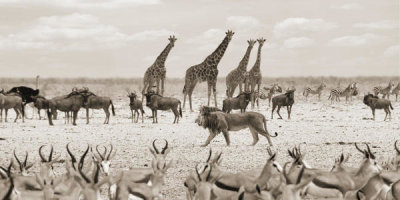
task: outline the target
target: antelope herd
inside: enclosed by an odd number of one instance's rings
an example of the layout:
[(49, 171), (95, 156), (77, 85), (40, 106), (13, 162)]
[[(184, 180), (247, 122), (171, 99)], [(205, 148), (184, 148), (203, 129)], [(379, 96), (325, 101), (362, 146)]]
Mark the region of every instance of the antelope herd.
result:
[[(345, 157), (342, 153), (335, 161), (331, 169), (318, 169), (308, 165), (299, 146), (288, 150), (288, 154), (292, 161), (284, 163), (283, 168), (278, 162), (278, 153), (267, 148), (268, 157), (260, 173), (258, 169), (233, 173), (222, 170), (222, 152), (216, 153), (213, 157), (211, 148), (205, 162), (199, 162), (193, 164), (194, 170), (188, 174), (182, 185), (186, 188), (186, 199), (205, 200), (215, 199), (228, 200), (271, 200), (275, 199), (290, 200), (301, 199), (307, 197), (346, 199), (376, 199), (391, 200), (400, 198), (400, 150), (396, 140), (394, 144), (395, 156), (387, 162), (379, 163), (369, 144), (363, 149), (355, 143), (355, 149), (363, 155), (358, 168), (345, 167), (345, 162), (349, 160), (350, 154)], [(23, 160), (19, 159), (15, 150), (7, 167), (0, 167), (0, 198), (4, 200), (35, 199), (53, 200), (58, 199), (76, 199), (97, 200), (101, 199), (101, 191), (108, 194), (108, 198), (112, 200), (127, 200), (133, 196), (147, 200), (163, 199), (162, 190), (164, 186), (168, 169), (176, 166), (176, 161), (168, 161), (167, 156), (171, 149), (167, 147), (169, 142), (165, 139), (165, 145), (161, 150), (156, 147), (157, 140), (153, 140), (152, 145), (149, 149), (153, 157), (149, 167), (139, 168), (135, 167), (117, 172), (112, 169), (112, 163), (117, 151), (111, 143), (109, 151), (105, 145), (103, 152), (98, 144), (93, 151), (93, 146), (88, 144), (79, 161), (72, 152), (69, 143), (65, 146), (69, 157), (54, 156), (54, 148), (50, 146), (49, 155), (45, 156), (43, 152), (45, 145), (40, 146), (39, 151), (40, 162), (38, 173), (33, 173), (30, 169), (38, 162), (29, 162), (27, 151)], [(54, 171), (56, 163), (65, 165), (65, 173), (57, 176)]]

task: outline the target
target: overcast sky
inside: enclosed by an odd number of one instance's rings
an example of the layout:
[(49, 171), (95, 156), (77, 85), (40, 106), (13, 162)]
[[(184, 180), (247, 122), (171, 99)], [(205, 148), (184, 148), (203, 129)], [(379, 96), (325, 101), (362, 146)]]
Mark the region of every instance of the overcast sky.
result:
[[(339, 76), (400, 75), (399, 14), (399, 0), (393, 0), (302, 0), (192, 0), (50, 0), (0, 0), (0, 77), (35, 77), (38, 73), (42, 77), (142, 77), (145, 71), (168, 43), (167, 37), (173, 33), (178, 38), (166, 61), (167, 77), (184, 77), (186, 68), (199, 63), (217, 47), (224, 37), (226, 29), (232, 29), (235, 34), (219, 66), (219, 76), (224, 76), (237, 66), (246, 50), (248, 39), (267, 38), (262, 54), (261, 69), (264, 76)], [(255, 61), (257, 46), (252, 51), (248, 69), (252, 67)]]

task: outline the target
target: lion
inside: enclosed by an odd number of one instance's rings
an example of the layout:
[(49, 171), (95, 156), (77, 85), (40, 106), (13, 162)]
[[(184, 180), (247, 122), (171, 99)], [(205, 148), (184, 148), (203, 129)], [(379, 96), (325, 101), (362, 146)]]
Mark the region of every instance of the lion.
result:
[(253, 137), (253, 141), (252, 146), (253, 146), (257, 143), (259, 139), (258, 134), (259, 134), (267, 138), (269, 145), (273, 146), (272, 142), (270, 137), (275, 137), (279, 135), (275, 132), (275, 136), (270, 134), (267, 129), (266, 120), (265, 116), (259, 113), (255, 112), (251, 112), (228, 114), (209, 107), (204, 106), (200, 108), (200, 113), (198, 117), (195, 122), (206, 129), (208, 129), (210, 134), (205, 143), (201, 147), (207, 146), (216, 135), (222, 131), (223, 134), (228, 147), (230, 144), (229, 131), (239, 131), (248, 127)]

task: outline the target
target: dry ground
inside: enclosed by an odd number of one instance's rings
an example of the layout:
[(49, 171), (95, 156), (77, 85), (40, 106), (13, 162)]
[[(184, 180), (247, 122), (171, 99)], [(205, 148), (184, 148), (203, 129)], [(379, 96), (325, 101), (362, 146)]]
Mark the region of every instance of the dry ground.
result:
[[(177, 161), (175, 168), (169, 169), (163, 193), (167, 199), (185, 199), (183, 181), (188, 172), (194, 168), (196, 162), (205, 160), (211, 147), (214, 151), (223, 151), (223, 168), (229, 171), (242, 171), (262, 167), (268, 157), (266, 149), (268, 145), (266, 138), (261, 138), (257, 146), (248, 146), (252, 141), (249, 130), (231, 132), (231, 146), (227, 147), (222, 135), (217, 136), (207, 148), (200, 147), (208, 135), (208, 131), (196, 125), (194, 121), (199, 113), (190, 111), (187, 107), (179, 124), (172, 124), (173, 116), (172, 112), (159, 112), (159, 124), (152, 124), (150, 117), (151, 111), (145, 107), (146, 116), (145, 122), (136, 124), (131, 123), (128, 99), (123, 90), (112, 94), (117, 116), (111, 116), (110, 125), (103, 125), (104, 115), (103, 111), (96, 110), (90, 124), (85, 125), (84, 112), (82, 108), (78, 121), (78, 126), (64, 125), (63, 119), (56, 120), (53, 127), (48, 126), (48, 122), (44, 120), (38, 121), (37, 116), (32, 120), (27, 120), (23, 123), (0, 123), (0, 137), (7, 139), (0, 142), (0, 164), (4, 166), (8, 161), (15, 147), (21, 158), (25, 151), (30, 152), (30, 162), (39, 160), (37, 151), (40, 145), (47, 144), (54, 145), (56, 154), (66, 155), (65, 145), (71, 141), (73, 152), (81, 153), (88, 143), (93, 144), (108, 144), (112, 142), (117, 148), (118, 152), (112, 163), (112, 173), (131, 167), (139, 167), (150, 165), (152, 157), (148, 149), (153, 139), (167, 139), (172, 150), (167, 159), (173, 159)], [(306, 102), (298, 90), (295, 96), (296, 102), (293, 107), (292, 120), (287, 120), (286, 108), (281, 110), (284, 120), (270, 120), (271, 109), (266, 101), (262, 101), (260, 108), (254, 110), (265, 114), (269, 120), (267, 125), (270, 132), (278, 132), (279, 136), (272, 139), (274, 144), (273, 148), (278, 154), (278, 161), (282, 164), (289, 160), (286, 149), (302, 143), (302, 150), (306, 155), (306, 159), (313, 167), (329, 169), (333, 164), (335, 159), (341, 152), (353, 154), (348, 164), (355, 167), (360, 162), (361, 156), (350, 143), (359, 142), (367, 142), (372, 144), (372, 149), (380, 160), (394, 154), (393, 144), (396, 139), (400, 139), (400, 103), (392, 101), (395, 109), (392, 113), (393, 119), (389, 122), (383, 122), (384, 112), (379, 110), (375, 121), (364, 119), (372, 117), (370, 109), (363, 104), (360, 96), (347, 105), (344, 101), (331, 105), (327, 98), (328, 90), (324, 90), (323, 101), (319, 102), (313, 96)], [(207, 103), (205, 87), (201, 86), (194, 97), (194, 109)], [(218, 101), (220, 104), (224, 97), (223, 92), (219, 90)], [(183, 96), (178, 92), (171, 93), (183, 102)], [(99, 84), (90, 88), (107, 88), (107, 86)], [(10, 111), (9, 122), (14, 116), (14, 112)], [(56, 168), (61, 173), (64, 169), (61, 165)], [(28, 105), (27, 113), (30, 117), (32, 113)], [(37, 163), (33, 171), (39, 170)], [(60, 93), (66, 90), (56, 90)], [(114, 91), (108, 87), (107, 91)], [(175, 87), (182, 89), (181, 85)]]

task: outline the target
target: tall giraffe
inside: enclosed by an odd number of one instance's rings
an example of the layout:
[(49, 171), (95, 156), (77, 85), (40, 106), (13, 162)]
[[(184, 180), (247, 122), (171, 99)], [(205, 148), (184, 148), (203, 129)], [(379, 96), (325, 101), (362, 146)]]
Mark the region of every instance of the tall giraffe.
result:
[(208, 85), (208, 105), (210, 105), (211, 88), (214, 95), (215, 105), (217, 108), (216, 90), (216, 86), (218, 71), (217, 67), (226, 50), (231, 39), (235, 32), (228, 30), (225, 37), (222, 42), (213, 53), (206, 58), (203, 62), (197, 65), (192, 66), (186, 70), (185, 80), (185, 84), (183, 89), (184, 97), (183, 108), (185, 108), (186, 96), (190, 96), (189, 97), (190, 110), (193, 111), (192, 106), (192, 94), (195, 87), (198, 82), (200, 83), (206, 81)]
[(233, 70), (227, 75), (226, 80), (226, 85), (227, 89), (226, 91), (227, 97), (232, 97), (237, 86), (239, 85), (239, 93), (242, 93), (243, 84), (245, 80), (245, 75), (247, 71), (247, 67), (249, 60), (250, 54), (254, 45), (256, 41), (251, 39), (247, 41), (249, 46), (248, 47), (244, 56), (240, 62), (238, 67)]
[(147, 92), (153, 88), (155, 82), (157, 86), (157, 94), (160, 94), (159, 91), (160, 82), (161, 82), (161, 95), (163, 95), (164, 91), (164, 82), (166, 77), (166, 73), (165, 62), (168, 55), (174, 44), (177, 39), (174, 35), (173, 35), (168, 38), (169, 42), (169, 43), (157, 58), (153, 64), (147, 69), (144, 75), (144, 80), (143, 78), (144, 86), (142, 92), (142, 100), (143, 102), (145, 92)]
[(257, 40), (257, 41), (259, 44), (257, 56), (257, 59), (254, 65), (250, 71), (249, 72), (249, 80), (250, 90), (252, 94), (251, 101), (252, 108), (254, 108), (254, 103), (255, 99), (253, 94), (254, 94), (255, 87), (257, 86), (257, 93), (261, 92), (260, 91), (260, 87), (262, 82), (262, 76), (260, 68), (261, 60), (261, 53), (262, 47), (266, 39), (262, 38), (258, 39)]

